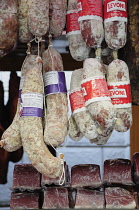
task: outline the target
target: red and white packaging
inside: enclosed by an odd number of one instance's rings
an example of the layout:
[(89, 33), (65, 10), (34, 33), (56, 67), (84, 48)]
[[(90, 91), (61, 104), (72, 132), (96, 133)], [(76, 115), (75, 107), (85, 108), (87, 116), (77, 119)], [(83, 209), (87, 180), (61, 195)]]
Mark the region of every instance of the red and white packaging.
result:
[(91, 49), (87, 47), (85, 42), (81, 34), (80, 25), (78, 21), (78, 17), (77, 2), (79, 0), (69, 0), (68, 3), (67, 19), (66, 23), (67, 28), (66, 29), (67, 33), (67, 37), (69, 45), (69, 47), (72, 58), (78, 61), (82, 61), (89, 57), (89, 54)]
[(108, 45), (108, 47), (114, 50), (117, 50), (121, 48), (125, 45), (126, 41), (127, 31), (127, 0), (105, 0), (104, 3), (104, 22), (105, 38), (106, 42)]
[(106, 129), (111, 127), (112, 126), (113, 126), (115, 115), (115, 111), (114, 107), (111, 102), (109, 93), (105, 77), (105, 67), (98, 58), (89, 58), (84, 61), (83, 68), (83, 78), (84, 78), (81, 83), (81, 85), (84, 91), (84, 95), (85, 103), (92, 117), (101, 127)]
[(110, 100), (110, 94), (108, 90), (108, 88), (105, 77), (104, 75), (98, 75), (100, 76), (96, 76), (92, 77), (82, 80), (81, 87), (82, 85), (82, 91), (83, 93), (86, 106), (93, 102), (97, 101), (101, 101)]
[(113, 21), (122, 21), (127, 22), (127, 0), (105, 0), (104, 3), (104, 21), (105, 23)]
[(89, 0), (78, 0), (78, 16), (79, 14), (78, 20), (80, 24), (80, 27), (83, 38), (86, 43), (87, 46), (90, 47), (100, 47), (101, 45), (101, 43), (104, 37), (103, 20), (102, 4), (102, 0), (97, 0), (93, 1)]
[(109, 83), (108, 88), (109, 88), (111, 100), (114, 106), (118, 108), (126, 108), (131, 107), (131, 97), (130, 86), (130, 82), (128, 81), (124, 81), (120, 82), (115, 82), (115, 83), (113, 82)]
[(83, 20), (94, 19), (98, 20), (102, 20), (103, 15), (102, 8), (102, 0), (94, 0), (96, 1), (88, 0), (78, 0), (78, 11), (79, 17), (78, 19), (79, 21)]
[(79, 22), (78, 24), (78, 10), (70, 10), (68, 11), (67, 12), (67, 26), (66, 30), (67, 34), (67, 38), (69, 35), (76, 34), (81, 34)]
[(115, 59), (117, 60), (113, 60), (109, 65), (107, 71), (107, 78), (108, 88), (110, 92), (111, 100), (116, 110), (116, 118), (114, 127), (115, 129), (116, 130), (120, 132), (124, 132), (128, 130), (131, 127), (132, 123), (132, 106), (131, 101), (132, 103), (131, 94), (130, 81), (129, 76), (129, 72), (127, 64), (123, 61), (119, 59)]
[(70, 98), (70, 102), (71, 108), (73, 115), (82, 111), (86, 111), (85, 101), (83, 96), (83, 92), (82, 92), (81, 88), (77, 89), (76, 89), (72, 91), (71, 91), (69, 96)]
[(95, 138), (98, 136), (97, 128), (95, 123), (85, 105), (85, 103), (81, 88), (81, 84), (83, 72), (83, 69), (76, 69), (78, 70), (74, 70), (71, 77), (70, 89), (70, 93), (69, 97), (71, 106), (71, 111), (72, 109), (74, 120), (75, 118), (76, 123), (80, 130), (86, 138), (90, 139)]

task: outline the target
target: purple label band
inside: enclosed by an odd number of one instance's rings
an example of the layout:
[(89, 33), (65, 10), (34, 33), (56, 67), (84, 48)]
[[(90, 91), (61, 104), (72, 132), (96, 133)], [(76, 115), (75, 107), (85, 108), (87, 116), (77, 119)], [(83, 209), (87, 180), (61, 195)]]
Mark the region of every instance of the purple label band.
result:
[(29, 117), (42, 117), (42, 109), (33, 107), (24, 107), (21, 113), (20, 117), (28, 116)]
[(45, 95), (47, 95), (57, 93), (67, 93), (66, 83), (65, 74), (64, 72), (58, 72), (58, 84), (54, 84), (45, 86), (44, 92), (45, 90)]

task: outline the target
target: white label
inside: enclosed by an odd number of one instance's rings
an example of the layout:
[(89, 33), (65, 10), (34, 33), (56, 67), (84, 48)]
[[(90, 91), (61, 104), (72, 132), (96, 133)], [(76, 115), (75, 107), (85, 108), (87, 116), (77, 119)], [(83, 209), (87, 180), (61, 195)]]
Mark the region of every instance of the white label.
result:
[(24, 93), (26, 94), (21, 94), (21, 98), (22, 102), (21, 102), (23, 107), (31, 107), (43, 109), (43, 96), (42, 94), (34, 93)]
[(110, 97), (113, 98), (127, 98), (126, 90), (124, 89), (109, 89), (110, 93)]
[(45, 86), (51, 85), (54, 84), (58, 84), (58, 72), (56, 71), (50, 71), (52, 72), (48, 72), (43, 75), (44, 79), (44, 82)]
[(113, 11), (116, 10), (126, 11), (126, 7), (125, 2), (111, 1), (113, 2), (109, 2), (107, 5), (107, 12)]

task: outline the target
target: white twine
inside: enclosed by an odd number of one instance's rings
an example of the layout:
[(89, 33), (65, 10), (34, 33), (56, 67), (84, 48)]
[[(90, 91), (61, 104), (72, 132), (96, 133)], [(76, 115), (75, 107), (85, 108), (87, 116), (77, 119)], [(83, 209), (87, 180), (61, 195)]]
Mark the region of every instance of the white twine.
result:
[(118, 59), (118, 51), (117, 50), (113, 50), (113, 56), (114, 60)]
[(95, 52), (96, 58), (99, 59), (101, 58), (101, 47), (98, 47)]

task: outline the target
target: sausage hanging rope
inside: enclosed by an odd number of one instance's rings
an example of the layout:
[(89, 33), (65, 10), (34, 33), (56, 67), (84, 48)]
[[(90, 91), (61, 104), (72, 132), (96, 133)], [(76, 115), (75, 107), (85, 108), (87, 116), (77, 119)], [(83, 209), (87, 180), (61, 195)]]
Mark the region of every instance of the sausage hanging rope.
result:
[(40, 44), (42, 41), (46, 41), (42, 39), (42, 37), (35, 36), (35, 38), (33, 39), (27, 44), (28, 48), (26, 52), (27, 54), (31, 54), (30, 50), (31, 48), (31, 42), (35, 41), (38, 45), (38, 57), (36, 59), (37, 62), (41, 62), (42, 64), (43, 61), (41, 57), (40, 56)]
[(118, 51), (117, 50), (113, 50), (113, 54), (112, 52), (114, 60), (118, 59)]

